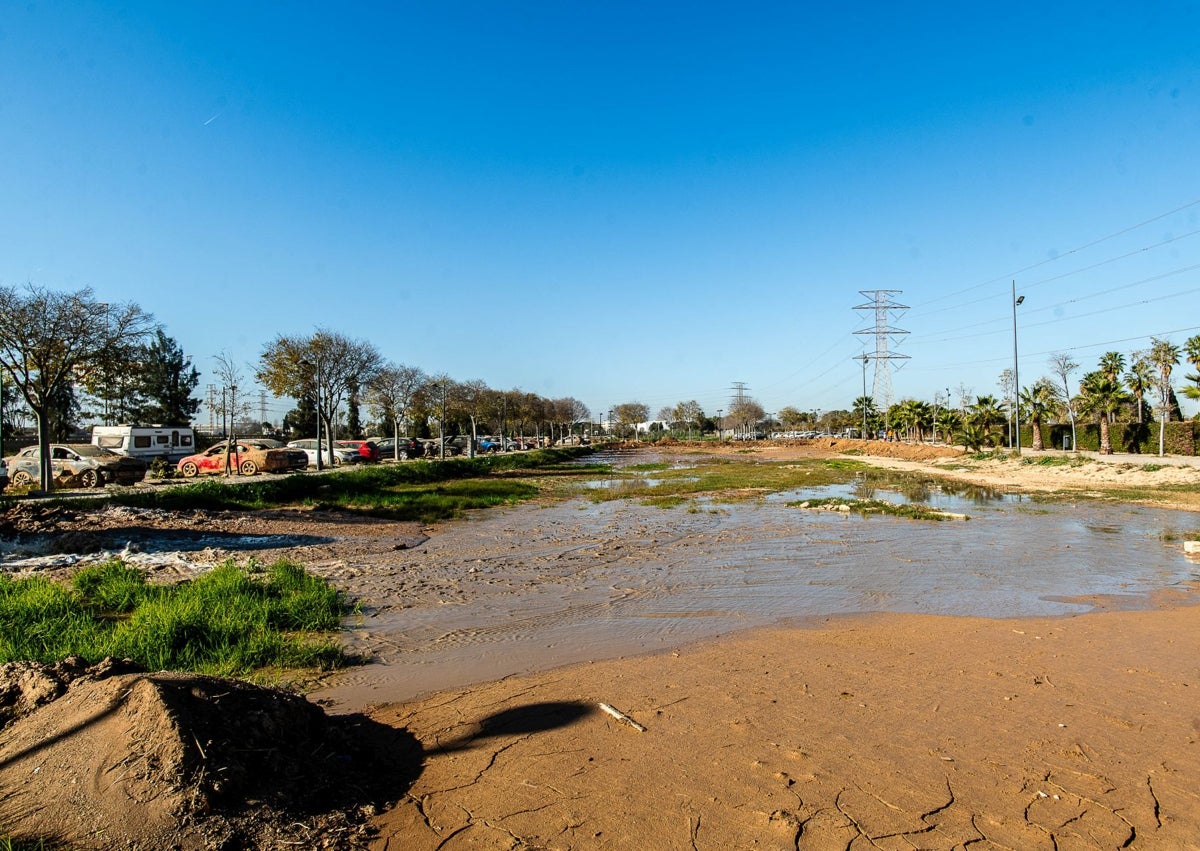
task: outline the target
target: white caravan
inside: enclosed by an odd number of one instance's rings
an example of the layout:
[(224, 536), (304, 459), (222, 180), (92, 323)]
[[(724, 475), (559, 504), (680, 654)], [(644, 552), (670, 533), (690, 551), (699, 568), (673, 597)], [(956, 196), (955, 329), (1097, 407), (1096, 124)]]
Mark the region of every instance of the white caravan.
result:
[(158, 458), (165, 458), (173, 464), (196, 451), (193, 430), (189, 427), (134, 426), (122, 425), (118, 426), (94, 426), (92, 432), (92, 443), (120, 454), (142, 459), (148, 463)]

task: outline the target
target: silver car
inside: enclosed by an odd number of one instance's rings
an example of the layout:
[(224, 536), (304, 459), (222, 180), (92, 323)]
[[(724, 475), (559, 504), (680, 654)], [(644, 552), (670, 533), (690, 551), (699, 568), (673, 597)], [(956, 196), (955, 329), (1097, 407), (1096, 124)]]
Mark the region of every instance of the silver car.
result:
[[(308, 456), (309, 466), (315, 466), (317, 462), (317, 439), (302, 439), (289, 442), (286, 447), (303, 450)], [(333, 449), (333, 462), (335, 466), (355, 463), (359, 457), (357, 450), (335, 445)], [(322, 444), (323, 463), (327, 465), (329, 461), (329, 455), (330, 449), (328, 441), (323, 439)]]

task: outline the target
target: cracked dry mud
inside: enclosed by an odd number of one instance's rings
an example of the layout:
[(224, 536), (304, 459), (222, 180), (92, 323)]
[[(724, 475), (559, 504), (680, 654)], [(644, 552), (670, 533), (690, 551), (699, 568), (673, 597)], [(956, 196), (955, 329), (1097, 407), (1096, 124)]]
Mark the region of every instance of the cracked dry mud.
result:
[[(1200, 833), (1197, 680), (1200, 609), (1104, 613), (1061, 619), (1007, 621), (898, 615), (840, 618), (816, 629), (764, 631), (649, 657), (606, 662), (509, 680), (371, 711), (374, 720), (408, 730), (426, 749), (422, 769), (399, 805), (380, 819), (380, 849), (550, 848), (627, 849), (1195, 848)], [(614, 705), (647, 728), (643, 734), (595, 709), (599, 701)]]

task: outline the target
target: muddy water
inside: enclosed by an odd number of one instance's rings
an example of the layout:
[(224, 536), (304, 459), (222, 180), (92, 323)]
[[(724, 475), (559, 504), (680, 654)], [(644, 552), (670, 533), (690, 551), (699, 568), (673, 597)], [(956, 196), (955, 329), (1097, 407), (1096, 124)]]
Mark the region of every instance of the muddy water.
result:
[[(314, 697), (346, 712), (443, 689), (566, 664), (665, 649), (749, 627), (839, 613), (914, 612), (1002, 617), (1078, 613), (1098, 605), (1138, 606), (1163, 588), (1193, 589), (1200, 566), (1185, 559), (1180, 545), (1164, 541), (1164, 531), (1194, 527), (1194, 517), (1180, 513), (1098, 503), (1044, 504), (984, 493), (954, 495), (940, 491), (903, 494), (863, 483), (779, 494), (755, 503), (698, 505), (698, 510), (654, 508), (623, 500), (596, 504), (584, 499), (484, 513), (446, 528), (389, 570), (362, 572), (353, 582), (364, 608), (348, 635), (351, 649), (372, 656), (375, 662), (340, 675)], [(937, 522), (802, 510), (785, 504), (795, 499), (850, 494), (902, 501), (910, 497), (942, 509), (969, 514), (969, 521)]]

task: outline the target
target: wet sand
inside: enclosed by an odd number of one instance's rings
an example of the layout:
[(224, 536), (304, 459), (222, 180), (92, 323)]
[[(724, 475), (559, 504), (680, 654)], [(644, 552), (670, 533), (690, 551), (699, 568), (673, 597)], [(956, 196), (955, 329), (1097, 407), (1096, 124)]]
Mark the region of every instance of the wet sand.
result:
[[(569, 849), (886, 848), (1200, 848), (1200, 614), (1194, 570), (1149, 530), (1130, 535), (1106, 511), (1144, 520), (1143, 509), (1086, 503), (1078, 521), (1089, 547), (1071, 553), (1039, 533), (1003, 544), (1024, 547), (1010, 559), (1027, 573), (1006, 580), (1012, 599), (1056, 604), (1061, 615), (1010, 617), (960, 616), (938, 582), (918, 594), (940, 613), (835, 614), (778, 627), (744, 629), (654, 652), (555, 667), (369, 708), (371, 717), (410, 732), (425, 750), (420, 773), (398, 806), (379, 818), (378, 849), (555, 848)], [(658, 564), (648, 553), (676, 552), (680, 566), (717, 551), (720, 533), (697, 528), (674, 536), (651, 526), (639, 534), (578, 549), (569, 531), (547, 552), (524, 552), (521, 531), (513, 530), (513, 564), (528, 555), (562, 569), (546, 581), (577, 589), (580, 562), (627, 548), (631, 559)], [(897, 590), (910, 584), (895, 565), (911, 558), (884, 545), (861, 569), (896, 576)], [(1045, 593), (1040, 561), (1079, 567), (1060, 595)], [(1170, 565), (1150, 567), (1145, 581), (1118, 574), (1152, 549)], [(536, 613), (523, 625), (533, 641), (555, 642), (550, 612), (543, 631)], [(530, 644), (499, 642), (512, 658), (530, 650), (536, 665), (548, 658)], [(980, 550), (958, 551), (957, 566), (977, 566)], [(678, 590), (682, 584), (667, 570), (655, 588)], [(861, 550), (864, 540), (845, 538), (828, 549)], [(445, 640), (470, 646), (472, 636), (450, 630)], [(703, 623), (713, 613), (697, 607), (698, 618), (674, 618), (679, 623)], [(601, 710), (601, 702), (615, 708), (644, 731)], [(812, 535), (807, 546), (819, 548), (836, 538)], [(936, 566), (932, 559), (916, 565), (910, 579)], [(611, 614), (636, 597), (607, 601)], [(734, 549), (761, 541), (760, 535), (736, 540)], [(1195, 528), (1193, 514), (1171, 519)], [(779, 598), (779, 587), (767, 586), (763, 597)], [(516, 581), (512, 599), (529, 591)], [(1085, 580), (1107, 575), (1095, 590)]]
[[(1001, 620), (912, 615), (844, 616), (812, 629), (760, 630), (667, 653), (559, 669), (375, 709), (373, 718), (407, 729), (426, 749), (421, 773), (399, 806), (379, 819), (379, 849), (546, 848), (612, 849), (845, 848), (1195, 848), (1200, 834), (1200, 717), (1195, 691), (1200, 687), (1200, 607), (1101, 613), (1066, 618)], [(598, 710), (600, 701), (611, 705), (645, 727), (644, 733)]]

